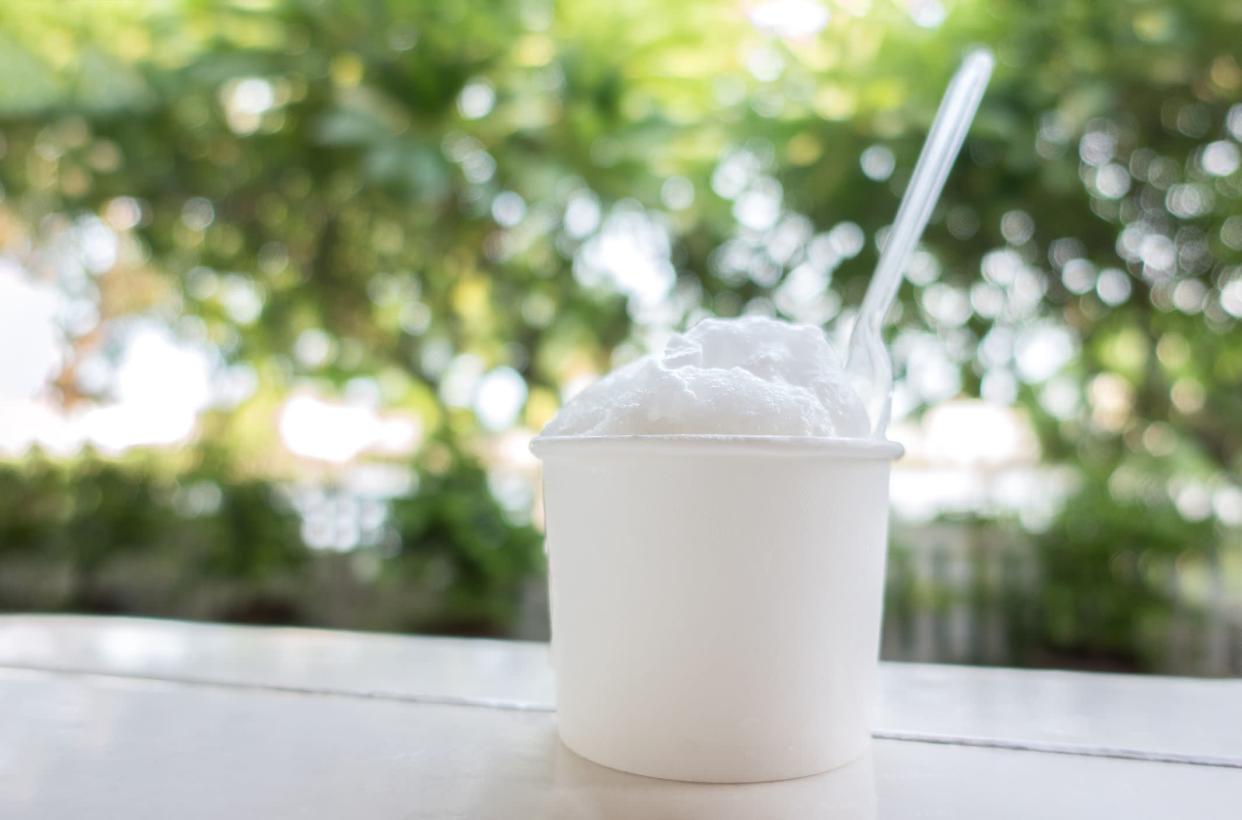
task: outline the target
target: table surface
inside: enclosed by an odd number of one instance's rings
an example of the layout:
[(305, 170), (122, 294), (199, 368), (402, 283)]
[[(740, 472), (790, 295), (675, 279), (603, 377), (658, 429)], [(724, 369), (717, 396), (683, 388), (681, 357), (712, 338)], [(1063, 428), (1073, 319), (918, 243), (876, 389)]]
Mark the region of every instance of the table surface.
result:
[(0, 817), (262, 818), (808, 818), (1237, 817), (1242, 800), (1242, 680), (1211, 680), (882, 663), (879, 714), (871, 752), (862, 761), (827, 774), (785, 782), (743, 785), (687, 784), (628, 775), (589, 763), (561, 746), (555, 734), (554, 684), (545, 644), (89, 617), (0, 616)]

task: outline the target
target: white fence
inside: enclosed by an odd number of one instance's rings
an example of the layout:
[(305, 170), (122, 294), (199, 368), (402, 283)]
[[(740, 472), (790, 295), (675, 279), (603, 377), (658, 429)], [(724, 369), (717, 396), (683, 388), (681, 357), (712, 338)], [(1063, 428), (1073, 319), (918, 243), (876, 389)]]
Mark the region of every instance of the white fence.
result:
[[(994, 665), (1012, 665), (1133, 671), (1133, 660), (1123, 653), (1059, 651), (1048, 647), (1041, 624), (1040, 585), (1044, 583), (1031, 543), (1005, 537), (980, 526), (937, 524), (897, 534), (890, 552), (882, 657), (895, 660)], [(1197, 676), (1239, 676), (1242, 668), (1242, 560), (1218, 560), (1204, 573), (1174, 573), (1167, 590), (1169, 600), (1145, 615), (1134, 615), (1132, 638), (1150, 671)]]

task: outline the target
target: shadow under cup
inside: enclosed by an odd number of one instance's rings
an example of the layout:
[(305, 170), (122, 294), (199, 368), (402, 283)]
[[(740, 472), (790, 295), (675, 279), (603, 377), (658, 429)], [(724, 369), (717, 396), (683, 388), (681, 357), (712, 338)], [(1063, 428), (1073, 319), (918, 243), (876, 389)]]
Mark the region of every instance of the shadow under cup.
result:
[(826, 771), (860, 757), (868, 745), (878, 655), (891, 462), (902, 454), (899, 444), (877, 440), (700, 435), (538, 438), (531, 447), (543, 463), (553, 654), (557, 678), (559, 732), (567, 746), (590, 760), (625, 771), (670, 779), (713, 782), (744, 782), (785, 779)]

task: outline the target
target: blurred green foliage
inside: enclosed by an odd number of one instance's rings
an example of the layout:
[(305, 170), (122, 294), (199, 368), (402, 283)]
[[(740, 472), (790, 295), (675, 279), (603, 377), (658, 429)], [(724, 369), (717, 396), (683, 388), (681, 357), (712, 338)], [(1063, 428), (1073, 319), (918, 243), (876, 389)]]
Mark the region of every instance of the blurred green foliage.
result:
[(1211, 521), (1187, 522), (1172, 504), (1115, 500), (1103, 482), (1088, 484), (1088, 488), (1071, 499), (1055, 525), (1039, 537), (1036, 550), (1041, 576), (1050, 580), (1039, 588), (1036, 646), (1088, 662), (1113, 662), (1122, 667), (1157, 667), (1163, 659), (1160, 640), (1169, 633), (1169, 621), (1176, 604), (1172, 583), (1180, 562), (1203, 557), (1206, 546), (1216, 543)]
[[(108, 397), (110, 388), (80, 371), (113, 355), (126, 318), (146, 317), (209, 349), (253, 384), (245, 397), (207, 412), (190, 450), (122, 458), (18, 459), (0, 473), (0, 558), (60, 562), (74, 579), (55, 597), (28, 600), (6, 583), (4, 605), (187, 613), (171, 591), (159, 603), (103, 600), (107, 565), (146, 553), (173, 564), (169, 591), (224, 578), (232, 591), (192, 615), (493, 632), (512, 628), (522, 585), (540, 571), (538, 540), (515, 502), (496, 495), (497, 439), (458, 377), (512, 367), (527, 387), (513, 430), (538, 430), (566, 390), (706, 315), (761, 311), (820, 324), (849, 323), (947, 78), (971, 43), (986, 42), (999, 57), (994, 81), (894, 313), (899, 402), (911, 416), (956, 394), (1018, 404), (1037, 431), (1046, 462), (1069, 468), (1077, 494), (1032, 542), (1040, 569), (1041, 640), (1053, 651), (1113, 654), (1143, 666), (1143, 625), (1172, 606), (1150, 574), (1237, 565), (1242, 419), (1242, 186), (1237, 144), (1242, 135), (1242, 4), (1212, 0), (899, 3), (885, 0), (831, 2), (823, 29), (779, 34), (748, 20), (749, 3), (466, 2), (273, 0), (230, 3), (10, 3), (0, 8), (0, 252), (96, 308), (96, 321), (68, 323), (55, 398), (68, 409)], [(387, 505), (384, 522), (352, 557), (307, 549), (282, 491), (307, 478), (337, 487), (340, 473), (289, 457), (273, 434), (276, 408), (295, 389), (337, 396), (361, 385), (420, 422), (422, 442), (408, 460), (386, 459), (419, 480)], [(83, 233), (103, 226), (115, 240), (115, 258), (95, 268), (73, 256)], [(323, 573), (349, 576), (351, 617), (321, 609)], [(214, 511), (187, 515), (175, 500), (200, 484)], [(264, 590), (269, 602), (243, 606), (246, 590)], [(1046, 368), (1048, 339), (1064, 353)]]
[[(307, 559), (300, 542), (298, 517), (272, 484), (214, 473), (206, 478), (189, 471), (177, 478), (165, 466), (140, 457), (114, 463), (89, 455), (57, 463), (39, 457), (0, 469), (0, 551), (9, 568), (3, 593), (12, 606), (126, 613), (136, 606), (126, 599), (128, 580), (114, 572), (117, 566), (141, 564), (166, 570), (156, 611), (178, 612), (179, 598), (202, 581), (223, 580), (241, 588), (252, 586), (256, 603), (264, 579), (298, 571)], [(34, 580), (22, 569), (39, 571)]]
[(177, 470), (164, 459), (136, 456), (117, 461), (87, 454), (64, 462), (38, 458), (0, 467), (0, 598), (7, 608), (143, 614), (260, 622), (303, 623), (469, 634), (492, 634), (515, 619), (524, 579), (540, 569), (540, 539), (533, 529), (508, 522), (489, 495), (483, 470), (469, 462), (437, 476), (430, 476), (419, 494), (395, 500), (375, 551), (382, 559), (361, 551), (352, 565), (315, 561), (300, 537), (301, 519), (287, 492), (275, 483), (231, 474), (227, 468), (194, 466)]

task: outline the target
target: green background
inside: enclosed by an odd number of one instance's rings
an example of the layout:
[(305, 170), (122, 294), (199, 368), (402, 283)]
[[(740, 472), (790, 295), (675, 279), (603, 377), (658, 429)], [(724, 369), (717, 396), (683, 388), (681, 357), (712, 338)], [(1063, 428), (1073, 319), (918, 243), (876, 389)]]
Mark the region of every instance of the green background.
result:
[[(494, 468), (504, 430), (491, 430), (443, 388), (454, 367), (513, 368), (527, 387), (515, 428), (537, 430), (558, 407), (564, 389), (703, 316), (761, 312), (831, 324), (857, 304), (947, 79), (972, 43), (991, 46), (998, 62), (986, 100), (925, 236), (916, 283), (903, 287), (892, 333), (905, 335), (895, 366), (913, 420), (941, 397), (918, 391), (918, 348), (932, 346), (953, 366), (954, 394), (1012, 401), (1037, 434), (1044, 466), (1060, 470), (1063, 499), (1043, 521), (985, 509), (945, 516), (932, 527), (895, 522), (886, 652), (974, 662), (1242, 674), (1242, 489), (1242, 179), (1237, 160), (1242, 128), (1242, 3), (1234, 1), (832, 2), (823, 30), (781, 35), (747, 18), (757, 4), (704, 2), (165, 2), (4, 3), (0, 17), (0, 253), (97, 306), (97, 323), (64, 331), (65, 358), (48, 395), (67, 409), (106, 397), (109, 387), (80, 377), (79, 363), (108, 352), (112, 332), (139, 316), (208, 346), (254, 385), (242, 400), (204, 413), (193, 442), (174, 448), (13, 454), (0, 464), (0, 608), (103, 612), (470, 634), (539, 634), (541, 538), (531, 518), (533, 488), (504, 484)], [(337, 396), (361, 385), (421, 424), (422, 440), (409, 457), (372, 457), (414, 477), (370, 519), (358, 510), (343, 472), (291, 457), (274, 432), (277, 407), (297, 388)], [(83, 277), (38, 254), (88, 223), (116, 234), (123, 248), (113, 265)], [(290, 488), (304, 488), (362, 521), (347, 550), (312, 549)], [(1014, 337), (1033, 327), (1051, 328), (1073, 351), (1053, 374), (1025, 372)], [(637, 242), (655, 265), (635, 281), (609, 266), (609, 231)], [(924, 559), (942, 541), (964, 551), (967, 579)], [(923, 623), (944, 633), (929, 651), (898, 638)], [(316, 340), (322, 355), (295, 356), (300, 338)], [(954, 643), (958, 620), (979, 634)]]

